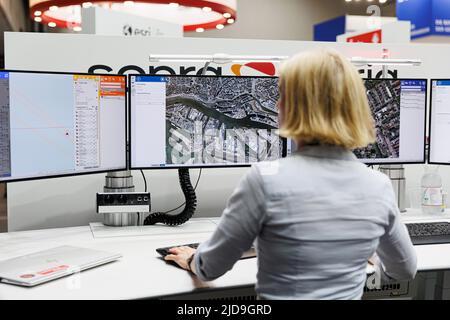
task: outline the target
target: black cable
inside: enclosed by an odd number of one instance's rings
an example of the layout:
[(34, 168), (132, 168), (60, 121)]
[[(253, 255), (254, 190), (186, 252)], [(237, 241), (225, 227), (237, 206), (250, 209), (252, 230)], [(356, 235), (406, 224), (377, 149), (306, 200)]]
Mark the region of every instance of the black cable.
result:
[(199, 171), (199, 173), (196, 184), (194, 190), (196, 191), (199, 184), (199, 182), (201, 178), (202, 174), (202, 169), (203, 171), (202, 167)]
[[(158, 212), (151, 214), (145, 219), (144, 224), (147, 225), (153, 225), (158, 223), (162, 223), (171, 226), (176, 226), (181, 225), (188, 221), (194, 214), (196, 210), (197, 206), (197, 198), (195, 192), (197, 187), (200, 180), (201, 173), (200, 171), (199, 175), (195, 189), (192, 185), (189, 172), (189, 169), (184, 168), (178, 170), (179, 176), (179, 180), (183, 193), (185, 197), (185, 207), (181, 213), (174, 215), (170, 215), (164, 212)], [(174, 211), (178, 209), (174, 209)]]
[(145, 191), (146, 194), (148, 191), (147, 181), (143, 170), (140, 170), (141, 173), (144, 181)]
[[(196, 191), (199, 184), (200, 178), (201, 180), (202, 172), (203, 169), (200, 169), (196, 184), (194, 188), (194, 191)], [(186, 205), (186, 200), (185, 202), (176, 208), (173, 209), (165, 212), (163, 213), (166, 214), (171, 213), (181, 208), (185, 205)]]

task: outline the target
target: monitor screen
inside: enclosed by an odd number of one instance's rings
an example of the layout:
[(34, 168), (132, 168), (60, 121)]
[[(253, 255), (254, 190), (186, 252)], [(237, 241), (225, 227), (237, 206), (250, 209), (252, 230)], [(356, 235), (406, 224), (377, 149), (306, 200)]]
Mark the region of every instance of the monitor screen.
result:
[(279, 159), (286, 151), (286, 142), (277, 135), (278, 123), (277, 101), (279, 97), (278, 78), (274, 77), (195, 76), (134, 76), (130, 77), (130, 115), (131, 169), (154, 168), (245, 166), (259, 161)]
[(429, 139), (429, 163), (438, 164), (450, 164), (450, 150), (449, 146), (450, 128), (450, 79), (440, 79), (438, 80), (431, 80), (431, 92), (430, 115), (430, 124), (429, 128), (430, 132)]
[(360, 160), (368, 164), (386, 164), (425, 163), (425, 132), (427, 80), (411, 79), (368, 79), (364, 81), (367, 92), (368, 101), (375, 121), (376, 131), (376, 142), (365, 148), (354, 150), (354, 152)]
[(126, 76), (114, 76), (8, 71), (1, 71), (0, 79), (0, 181), (10, 181), (90, 173), (127, 169), (126, 156)]

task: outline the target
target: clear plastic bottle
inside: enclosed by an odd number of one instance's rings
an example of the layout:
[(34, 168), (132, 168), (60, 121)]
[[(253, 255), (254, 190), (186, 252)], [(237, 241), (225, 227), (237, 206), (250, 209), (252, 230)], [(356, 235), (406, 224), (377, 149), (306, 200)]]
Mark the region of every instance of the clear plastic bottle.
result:
[(421, 180), (421, 195), (422, 211), (427, 214), (436, 214), (442, 212), (443, 202), (443, 196), (442, 181), (441, 177), (438, 172), (438, 166), (425, 166), (425, 172)]

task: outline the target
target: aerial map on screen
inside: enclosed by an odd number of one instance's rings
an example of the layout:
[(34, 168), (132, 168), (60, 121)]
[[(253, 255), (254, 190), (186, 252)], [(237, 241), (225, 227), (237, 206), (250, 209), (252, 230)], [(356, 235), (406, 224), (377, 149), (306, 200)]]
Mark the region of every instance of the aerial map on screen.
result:
[(187, 164), (248, 163), (281, 158), (282, 142), (277, 134), (278, 124), (278, 113), (276, 105), (279, 97), (278, 78), (258, 77), (167, 77), (166, 92), (166, 144), (167, 164)]
[(361, 159), (399, 158), (400, 149), (400, 104), (401, 80), (366, 80), (365, 83), (369, 104), (375, 121), (376, 131), (376, 142), (365, 148), (358, 149), (354, 151), (357, 157)]

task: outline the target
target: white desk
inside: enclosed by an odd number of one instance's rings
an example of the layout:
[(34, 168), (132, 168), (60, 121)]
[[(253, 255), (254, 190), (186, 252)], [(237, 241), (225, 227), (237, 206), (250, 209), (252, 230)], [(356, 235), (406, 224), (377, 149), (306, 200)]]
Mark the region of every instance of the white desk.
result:
[[(450, 244), (439, 244), (437, 245), (427, 245), (415, 246), (418, 258), (418, 271), (427, 271), (450, 270)], [(408, 209), (406, 213), (402, 213), (402, 220), (404, 223), (417, 222), (426, 222), (441, 221), (450, 222), (450, 210), (448, 210), (444, 213), (433, 216), (424, 214), (418, 209)]]
[[(199, 242), (207, 239), (216, 226), (217, 219), (194, 219), (180, 229), (167, 227), (167, 234), (161, 234), (162, 227), (155, 227), (158, 234), (153, 235), (126, 237), (94, 238), (90, 226), (0, 234), (0, 260), (6, 259), (62, 245), (71, 245), (123, 253), (123, 258), (119, 261), (93, 269), (85, 271), (80, 274), (53, 281), (34, 288), (24, 288), (0, 283), (0, 299), (139, 299), (199, 292), (203, 289), (222, 289), (253, 286), (256, 281), (256, 259), (240, 260), (231, 271), (215, 281), (207, 283), (202, 282), (185, 271), (161, 261), (154, 249), (179, 244)], [(416, 246), (419, 271), (450, 270), (450, 244), (442, 245)], [(429, 220), (450, 221), (450, 214), (433, 219), (416, 212), (409, 212), (404, 217), (405, 221)], [(210, 231), (205, 230), (204, 223), (211, 223)], [(202, 228), (197, 228), (198, 224), (202, 224)]]
[[(189, 293), (206, 288), (227, 288), (251, 286), (256, 282), (256, 259), (250, 259), (239, 261), (229, 273), (214, 282), (206, 283), (200, 281), (186, 272), (161, 260), (154, 249), (177, 244), (200, 242), (207, 239), (216, 226), (214, 219), (195, 219), (180, 230), (171, 227), (166, 235), (130, 237), (94, 238), (89, 226), (83, 227), (56, 229), (0, 234), (0, 260), (6, 259), (65, 244), (123, 253), (123, 258), (116, 262), (83, 272), (81, 274), (60, 279), (32, 288), (24, 288), (0, 283), (0, 299), (137, 299)], [(211, 225), (210, 232), (196, 232), (195, 221), (200, 222), (210, 221)], [(163, 227), (155, 227), (158, 233)]]

